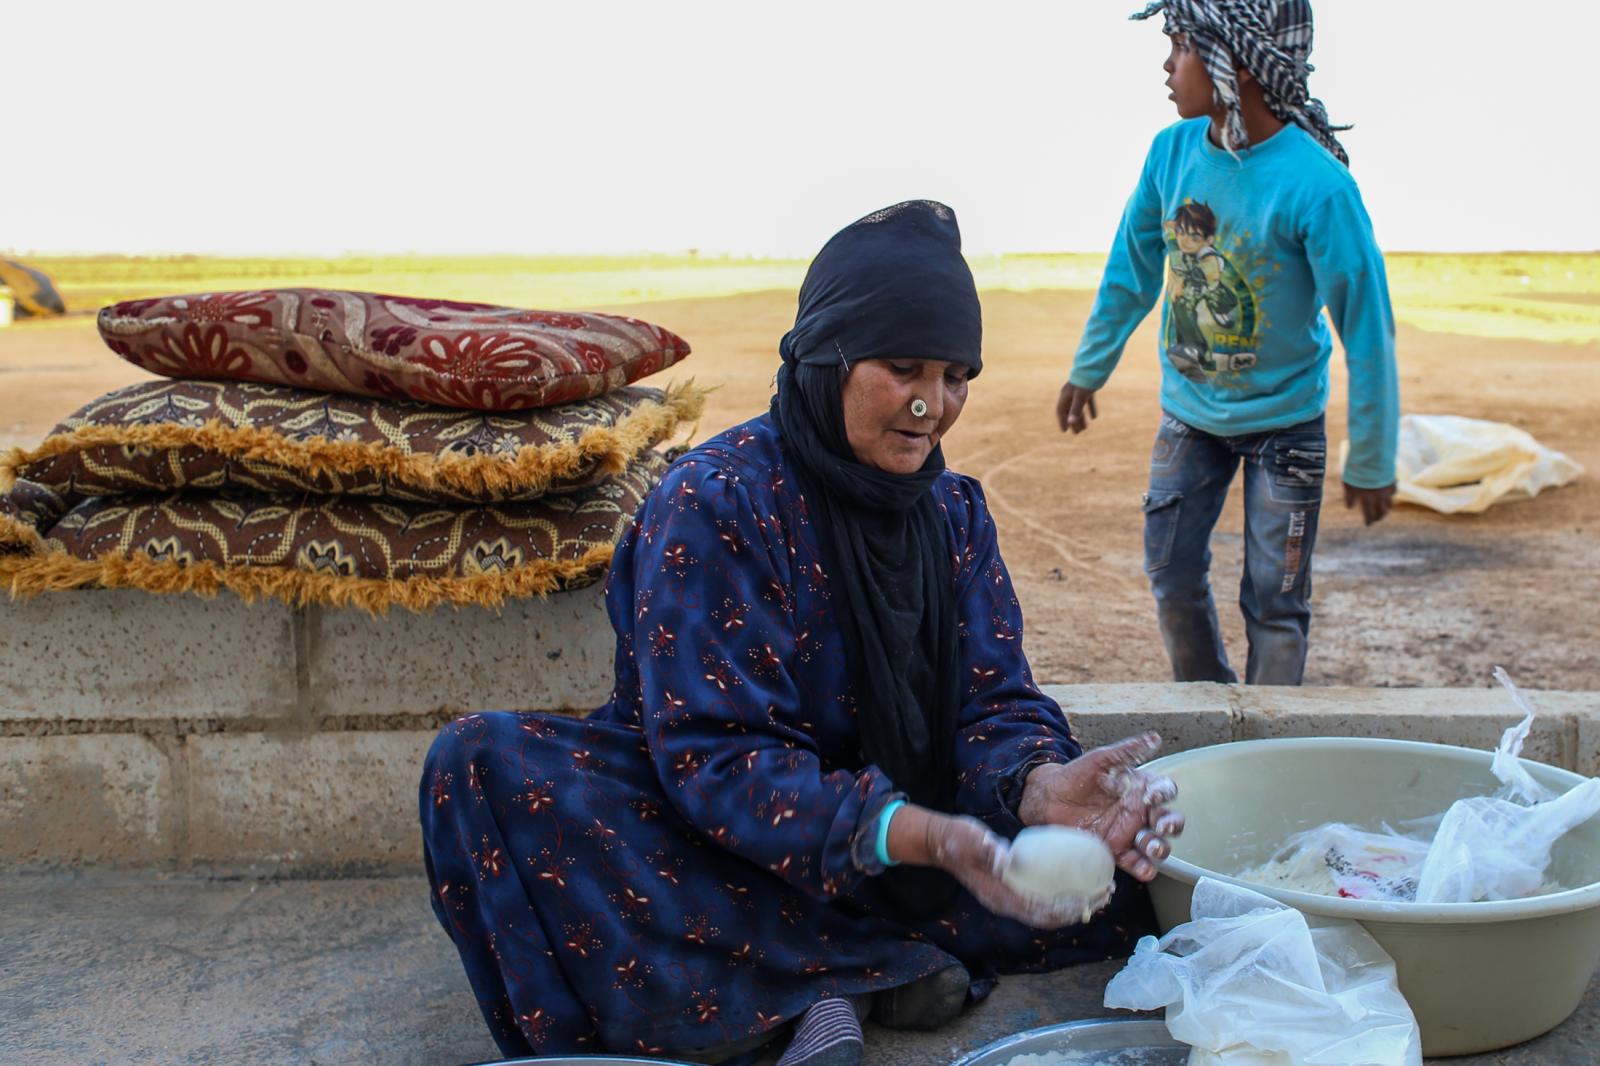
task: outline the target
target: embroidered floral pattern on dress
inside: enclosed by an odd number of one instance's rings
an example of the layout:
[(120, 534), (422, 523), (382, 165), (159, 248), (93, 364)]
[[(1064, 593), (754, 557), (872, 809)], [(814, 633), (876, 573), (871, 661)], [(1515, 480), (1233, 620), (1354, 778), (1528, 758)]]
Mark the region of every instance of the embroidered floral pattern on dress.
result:
[[(456, 944), (487, 1022), (506, 1056), (647, 1048), (676, 1057), (773, 1030), (823, 997), (853, 995), (904, 984), (961, 960), (981, 979), (997, 971), (1040, 970), (1127, 953), (1150, 919), (1144, 894), (1126, 888), (1106, 916), (1089, 925), (1045, 933), (989, 914), (965, 894), (933, 921), (908, 923), (876, 882), (876, 819), (897, 790), (875, 766), (862, 764), (856, 713), (813, 531), (767, 416), (720, 434), (679, 460), (650, 494), (618, 546), (606, 593), (616, 635), (615, 688), (609, 702), (584, 719), (502, 712), (467, 715), (444, 728), (428, 756), (418, 794), (436, 913)], [(980, 489), (971, 479), (948, 473), (936, 484), (957, 566), (962, 676), (970, 682), (955, 742), (959, 808), (1011, 836), (1018, 828), (1006, 782), (1023, 764), (1070, 760), (1080, 752), (1059, 709), (1035, 687), (1021, 649), (1021, 615)], [(500, 848), (519, 877), (480, 878), (484, 847)], [(459, 788), (480, 767), (481, 798)]]

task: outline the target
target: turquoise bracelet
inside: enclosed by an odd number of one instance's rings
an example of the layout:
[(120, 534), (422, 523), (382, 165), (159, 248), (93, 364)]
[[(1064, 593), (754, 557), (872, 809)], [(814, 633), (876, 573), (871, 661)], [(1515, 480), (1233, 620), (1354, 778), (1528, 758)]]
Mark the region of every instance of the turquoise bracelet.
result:
[(876, 843), (876, 857), (881, 864), (886, 867), (898, 865), (897, 861), (891, 859), (888, 853), (888, 835), (890, 822), (894, 814), (905, 805), (906, 800), (894, 800), (885, 805), (878, 818)]

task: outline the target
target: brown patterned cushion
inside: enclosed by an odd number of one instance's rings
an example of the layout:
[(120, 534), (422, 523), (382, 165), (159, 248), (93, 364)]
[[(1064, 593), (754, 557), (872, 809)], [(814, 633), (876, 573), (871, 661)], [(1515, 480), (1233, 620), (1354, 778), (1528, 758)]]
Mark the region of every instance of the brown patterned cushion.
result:
[(433, 505), (358, 498), (172, 494), (165, 496), (92, 497), (79, 503), (55, 524), (42, 543), (29, 553), (0, 554), (0, 582), (19, 594), (92, 585), (210, 594), (226, 587), (248, 600), (267, 595), (289, 602), (361, 607), (378, 613), (394, 605), (420, 610), (442, 604), (497, 605), (510, 598), (579, 587), (597, 581), (608, 567), (613, 547), (668, 463), (649, 451), (624, 472), (579, 492), (526, 502), (445, 508)]
[(37, 551), (42, 545), (43, 536), (70, 507), (70, 501), (60, 494), (43, 486), (24, 481), (19, 481), (7, 491), (0, 493), (0, 554)]
[(668, 367), (690, 354), (686, 341), (664, 328), (632, 318), (595, 313), (532, 311), (478, 304), (318, 289), (280, 289), (175, 296), (118, 303), (99, 312), (99, 330), (110, 347), (126, 360), (167, 377), (238, 380), (495, 411), (551, 406), (596, 396)]
[(682, 384), (665, 393), (641, 387), (623, 388), (589, 400), (524, 412), (488, 413), (236, 382), (151, 381), (120, 389), (96, 400), (62, 422), (38, 448), (0, 453), (0, 491), (16, 478), (77, 496), (109, 496), (137, 492), (245, 490), (257, 494), (306, 493), (468, 503), (521, 500), (579, 489), (626, 468), (628, 463), (699, 416), (704, 392)]

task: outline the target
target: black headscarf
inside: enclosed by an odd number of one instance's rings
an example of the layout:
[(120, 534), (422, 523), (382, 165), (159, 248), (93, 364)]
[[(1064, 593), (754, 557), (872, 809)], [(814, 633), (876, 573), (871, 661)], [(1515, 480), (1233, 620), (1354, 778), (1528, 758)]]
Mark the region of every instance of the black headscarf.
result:
[[(931, 486), (945, 468), (941, 449), (935, 448), (919, 472), (904, 476), (859, 464), (846, 438), (839, 388), (846, 372), (862, 358), (939, 359), (981, 370), (981, 314), (972, 275), (962, 256), (955, 214), (943, 204), (912, 200), (869, 215), (836, 234), (813, 261), (800, 293), (796, 323), (779, 345), (783, 358), (771, 411), (796, 474), (822, 557), (837, 623), (842, 631), (865, 760), (879, 766), (914, 802), (948, 812), (954, 800), (953, 748), (960, 700), (956, 608), (949, 543)], [(953, 880), (932, 870), (908, 868), (892, 871), (886, 883), (902, 903), (923, 914), (947, 905), (956, 890)]]

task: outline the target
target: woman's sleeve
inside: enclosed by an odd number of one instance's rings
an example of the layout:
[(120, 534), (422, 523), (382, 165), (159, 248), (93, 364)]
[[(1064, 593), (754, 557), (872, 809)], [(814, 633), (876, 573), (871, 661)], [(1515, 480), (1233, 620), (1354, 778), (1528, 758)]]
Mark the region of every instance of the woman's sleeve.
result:
[(954, 566), (960, 624), (959, 638), (963, 693), (954, 757), (958, 778), (959, 811), (980, 817), (996, 831), (1010, 837), (1023, 827), (1015, 812), (1026, 773), (1044, 762), (1068, 762), (1082, 753), (1059, 706), (1036, 687), (1022, 647), (1023, 629), (1021, 610), (1008, 573), (1000, 555), (993, 524), (981, 487), (972, 478), (957, 478), (944, 503), (955, 535), (956, 556)]
[(806, 716), (794, 675), (810, 652), (793, 614), (793, 574), (776, 515), (758, 513), (750, 493), (736, 477), (708, 464), (690, 462), (672, 467), (643, 508), (629, 559), (636, 591), (632, 628), (645, 741), (667, 799), (703, 836), (823, 900), (851, 889), (863, 876), (883, 870), (875, 857), (875, 822), (884, 804), (898, 795), (878, 768), (824, 772), (813, 739), (804, 728)]

